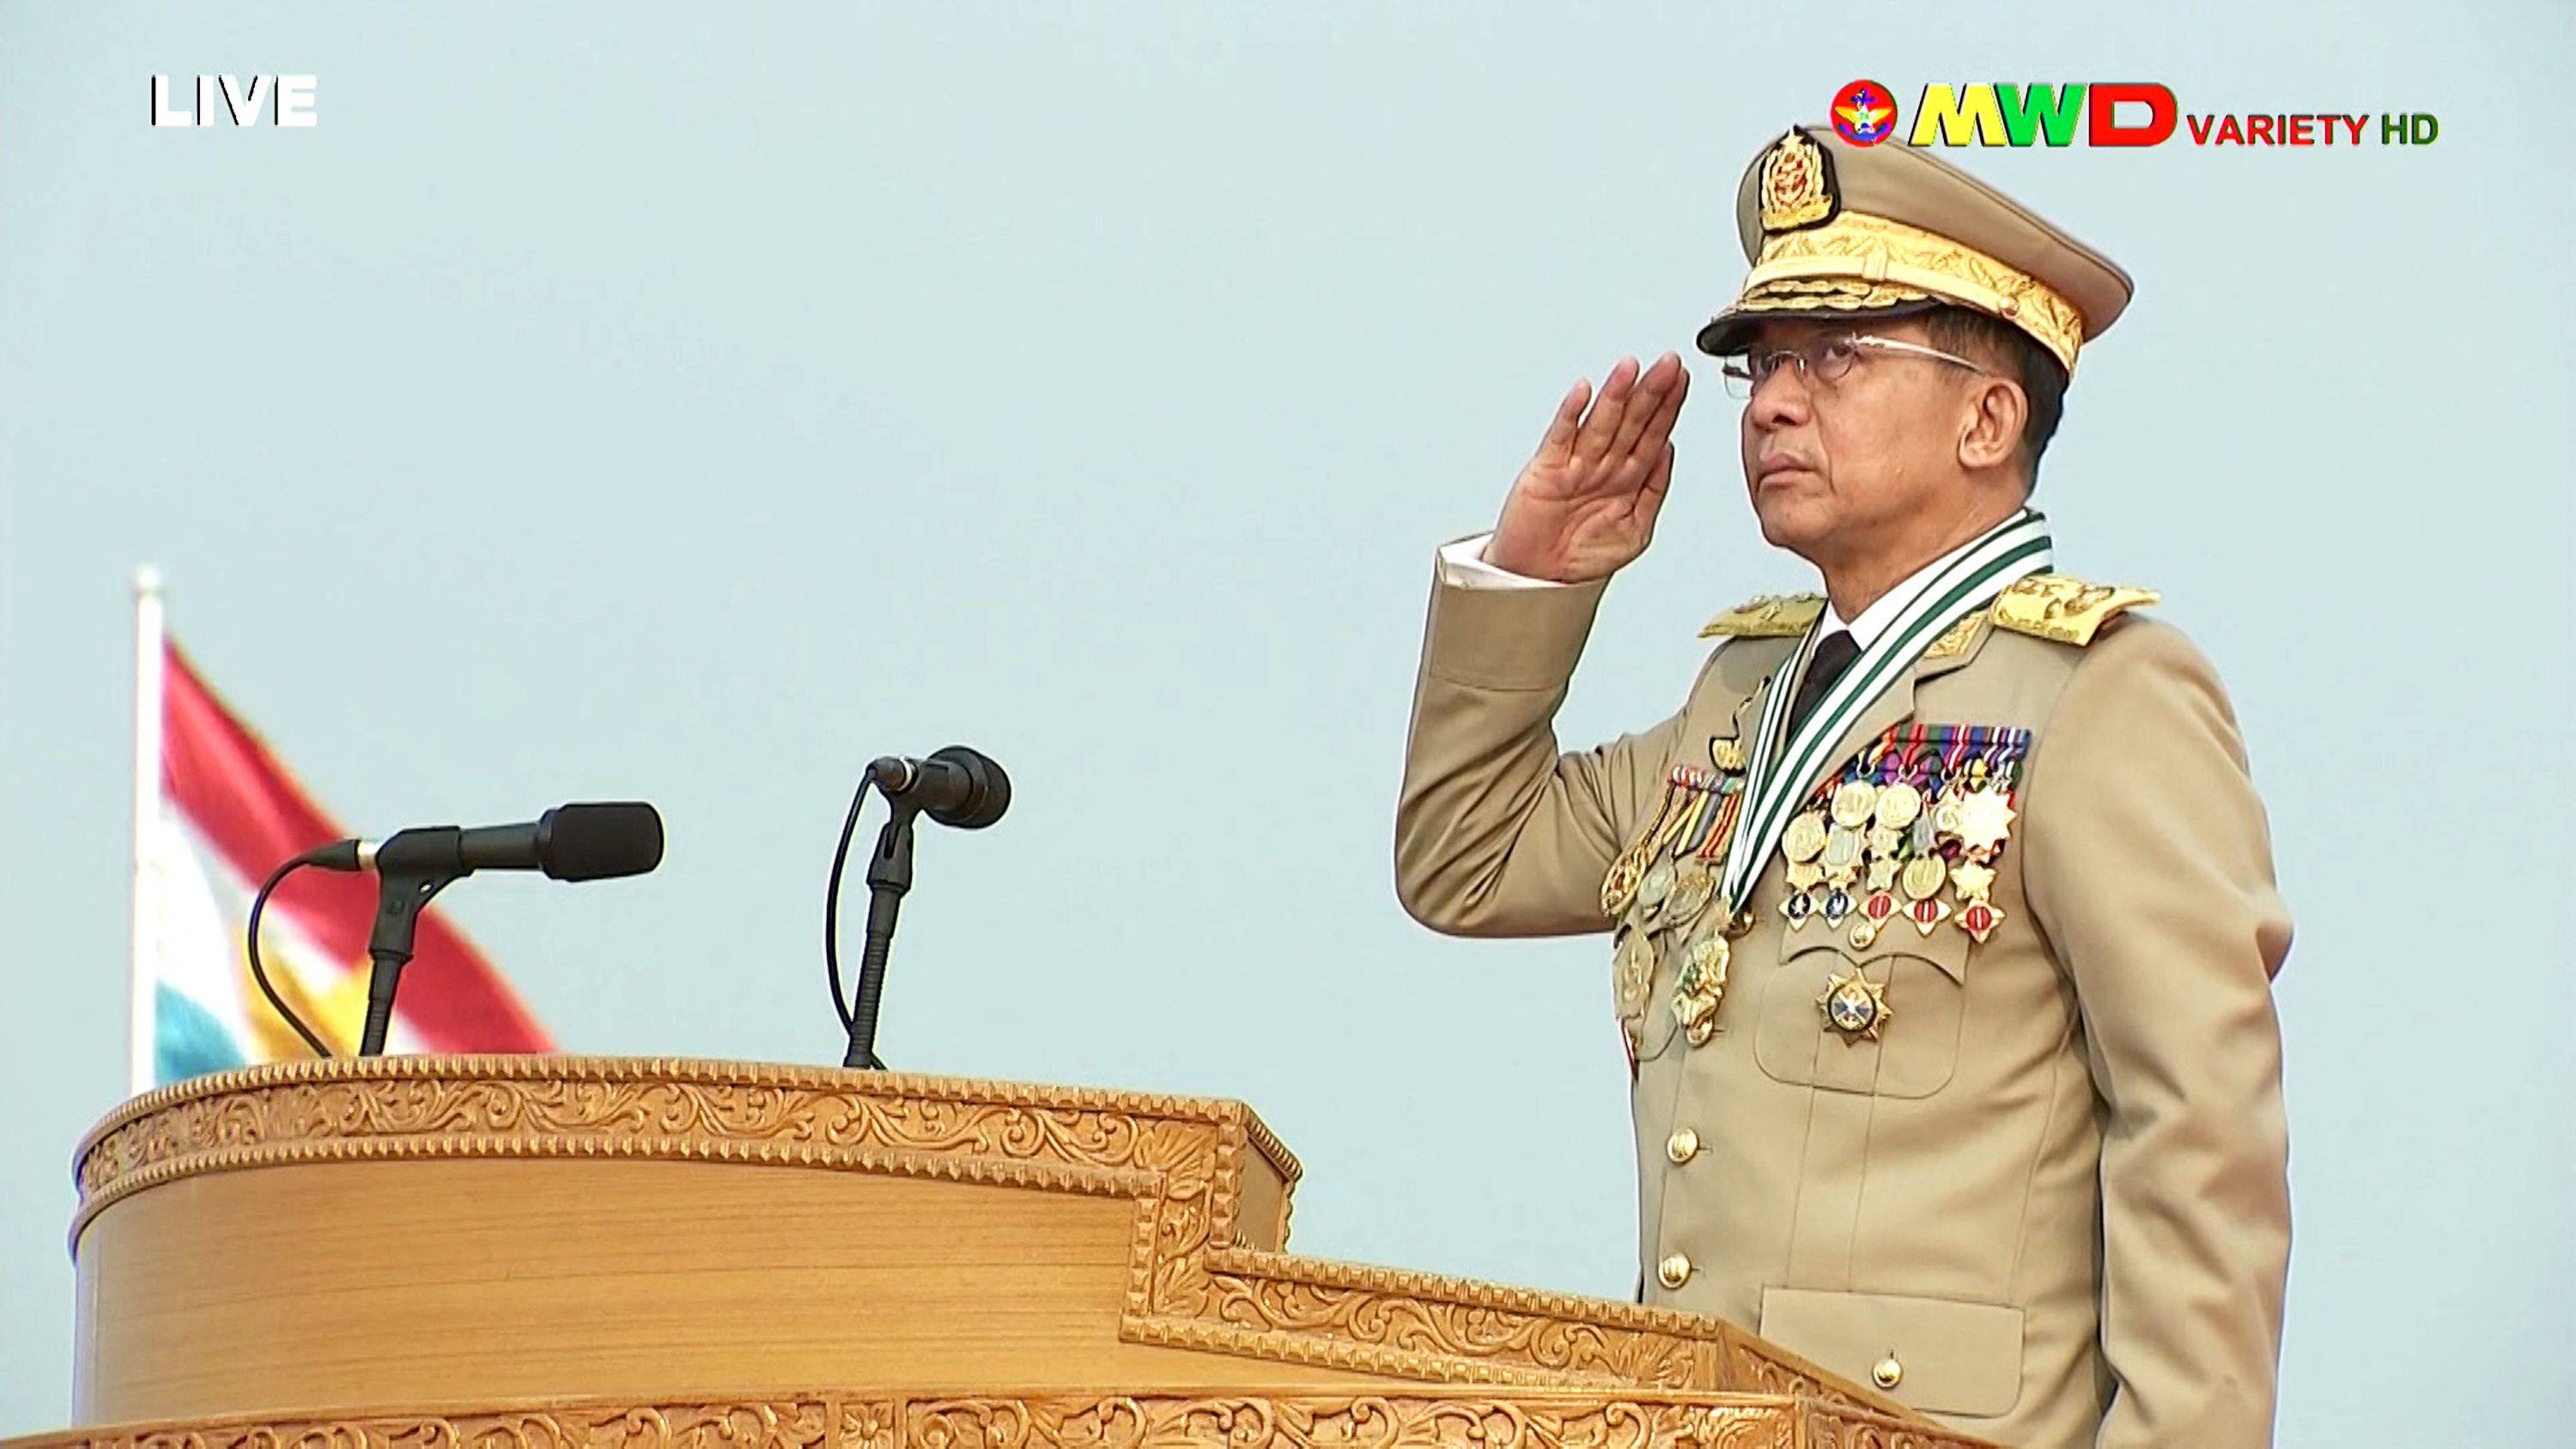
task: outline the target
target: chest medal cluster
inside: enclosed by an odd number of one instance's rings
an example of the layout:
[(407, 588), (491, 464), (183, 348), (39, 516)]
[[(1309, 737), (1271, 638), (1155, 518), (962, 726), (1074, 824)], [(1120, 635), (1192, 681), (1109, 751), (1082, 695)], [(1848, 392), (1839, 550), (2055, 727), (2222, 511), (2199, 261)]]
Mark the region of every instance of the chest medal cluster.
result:
[[(1845, 930), (1852, 949), (1865, 951), (1890, 927), (1908, 923), (1926, 938), (1947, 923), (1981, 944), (2001, 925), (2004, 912), (1991, 901), (1997, 866), (2008, 840), (2031, 731), (2004, 726), (1916, 724), (1892, 727), (1818, 792), (1792, 821), (1784, 839), (1787, 891), (1778, 910), (1792, 933), (1819, 922), (1828, 930)], [(1880, 986), (1854, 972), (1836, 975), (1817, 1002), (1828, 1027), (1850, 1040), (1874, 1040), (1892, 1015)]]
[(1721, 922), (1704, 919), (1717, 895), (1717, 875), (1744, 807), (1745, 759), (1741, 742), (1723, 739), (1712, 744), (1713, 771), (1682, 765), (1669, 771), (1662, 796), (1645, 829), (1615, 861), (1602, 883), (1601, 906), (1606, 917), (1630, 917), (1614, 957), (1614, 986), (1622, 1020), (1641, 1018), (1664, 953), (1657, 937), (1680, 938), (1681, 961), (1669, 1009), (1694, 1046), (1710, 1037), (1725, 984), (1732, 940), (1751, 928), (1749, 912)]
[[(1806, 801), (1782, 837), (1787, 889), (1777, 909), (1792, 934), (1816, 925), (1844, 934), (1854, 950), (1867, 950), (1891, 927), (1909, 925), (1925, 937), (1947, 926), (1983, 943), (2001, 925), (2005, 912), (1991, 901), (1997, 863), (2008, 842), (2032, 732), (2010, 727), (1914, 723), (1891, 728)], [(1744, 808), (1745, 758), (1742, 741), (1720, 740), (1711, 747), (1715, 771), (1675, 766), (1647, 825), (1613, 864), (1601, 886), (1604, 915), (1628, 918), (1614, 955), (1615, 990), (1622, 1019), (1640, 1018), (1666, 951), (1657, 940), (1677, 940), (1681, 958), (1667, 1007), (1694, 1047), (1712, 1036), (1734, 941), (1753, 925), (1750, 910), (1723, 921), (1704, 919), (1717, 895), (1717, 876)], [(1817, 1003), (1828, 1028), (1851, 1040), (1874, 1040), (1892, 1015), (1881, 986), (1854, 972), (1836, 976)]]

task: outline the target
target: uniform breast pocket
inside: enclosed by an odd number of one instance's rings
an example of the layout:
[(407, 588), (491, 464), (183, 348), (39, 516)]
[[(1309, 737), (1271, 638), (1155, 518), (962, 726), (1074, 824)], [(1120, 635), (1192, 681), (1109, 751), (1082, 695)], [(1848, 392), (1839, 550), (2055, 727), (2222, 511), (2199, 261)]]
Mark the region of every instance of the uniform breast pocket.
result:
[(1801, 938), (1792, 931), (1784, 956), (1763, 982), (1755, 1043), (1756, 1063), (1767, 1076), (1784, 1083), (1897, 1098), (1926, 1098), (1946, 1085), (1955, 1071), (1964, 1016), (1965, 973), (1971, 938), (1947, 922), (1926, 936), (1901, 922), (1886, 930), (1865, 950), (1854, 950), (1841, 935)]

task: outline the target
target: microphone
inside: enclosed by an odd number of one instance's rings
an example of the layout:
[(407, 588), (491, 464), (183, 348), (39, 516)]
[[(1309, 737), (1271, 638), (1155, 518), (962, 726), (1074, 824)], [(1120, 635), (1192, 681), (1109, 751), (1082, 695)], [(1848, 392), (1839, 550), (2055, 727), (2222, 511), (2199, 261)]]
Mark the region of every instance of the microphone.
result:
[[(825, 916), (825, 958), (835, 1009), (848, 1033), (843, 1066), (884, 1070), (873, 1049), (885, 973), (901, 900), (912, 884), (914, 821), (921, 813), (948, 827), (979, 830), (1002, 817), (1011, 798), (1008, 777), (997, 762), (968, 746), (944, 747), (925, 760), (893, 755), (870, 762), (855, 793), (834, 854), (828, 882)], [(870, 903), (855, 1005), (845, 1004), (837, 942), (839, 904), (844, 868), (866, 794), (873, 784), (892, 807), (867, 868)]]
[(381, 1055), (388, 1034), (401, 972), (413, 955), (418, 913), (441, 889), (478, 870), (537, 870), (556, 880), (581, 881), (638, 875), (654, 870), (662, 859), (665, 838), (659, 813), (647, 802), (570, 803), (547, 811), (536, 822), (480, 828), (447, 826), (406, 829), (376, 843), (352, 838), (318, 848), (281, 865), (254, 900), (247, 931), (249, 960), (255, 980), (271, 1003), (325, 1056), (319, 1041), (299, 1025), (270, 986), (260, 962), (257, 939), (260, 906), (290, 870), (306, 865), (337, 871), (373, 871), (379, 877), (379, 899), (368, 946), (372, 965), (360, 1055)]
[(940, 823), (965, 830), (993, 825), (1004, 813), (1010, 801), (1009, 779), (998, 762), (969, 747), (954, 745), (939, 750), (926, 760), (889, 756), (871, 762), (868, 773), (891, 806), (918, 810)]
[(478, 870), (537, 870), (556, 880), (575, 882), (646, 874), (659, 866), (664, 846), (663, 826), (655, 807), (643, 802), (570, 803), (545, 812), (536, 822), (475, 828), (449, 826), (406, 829), (382, 841), (346, 840), (321, 849), (310, 862), (324, 869), (377, 872), (380, 876), (425, 873), (456, 877)]

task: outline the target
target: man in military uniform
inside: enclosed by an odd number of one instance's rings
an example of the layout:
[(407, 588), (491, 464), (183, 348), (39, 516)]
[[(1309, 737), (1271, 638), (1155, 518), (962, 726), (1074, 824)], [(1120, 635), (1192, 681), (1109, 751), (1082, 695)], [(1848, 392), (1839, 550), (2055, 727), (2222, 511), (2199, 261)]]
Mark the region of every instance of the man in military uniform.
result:
[(2228, 701), (2209, 664), (2175, 628), (2136, 612), (2156, 596), (2057, 573), (2046, 523), (2026, 502), (2079, 350), (2115, 321), (2132, 289), (2118, 266), (1929, 153), (1794, 128), (1756, 157), (1738, 192), (1747, 282), (1698, 336), (1740, 398), (1743, 474), (1765, 538), (1818, 568), (1823, 594), (1760, 598), (1716, 617), (1714, 647), (1676, 714), (1598, 748), (1562, 753), (1551, 728), (1610, 574), (1643, 552), (1674, 469), (1670, 434), (1691, 382), (1676, 356), (1614, 366), (1595, 399), (1577, 382), (1508, 495), (1496, 530), (1440, 550), (1395, 835), (1398, 895), (1417, 920), (1454, 935), (1611, 934), (1612, 997), (1631, 1057), (1645, 1302), (1719, 1315), (1956, 1427), (2028, 1446), (2239, 1446), (2269, 1443), (2289, 1232), (2280, 1043), (2270, 985), (2291, 940), (2262, 811)]

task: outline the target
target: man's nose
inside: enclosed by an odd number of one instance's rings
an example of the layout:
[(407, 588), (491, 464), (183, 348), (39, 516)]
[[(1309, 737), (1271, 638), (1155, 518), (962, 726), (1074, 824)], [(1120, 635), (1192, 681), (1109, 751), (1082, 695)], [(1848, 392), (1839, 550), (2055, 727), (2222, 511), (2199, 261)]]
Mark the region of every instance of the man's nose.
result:
[(1747, 404), (1747, 418), (1757, 427), (1768, 429), (1797, 425), (1808, 420), (1812, 413), (1812, 385), (1803, 368), (1785, 360), (1755, 386)]

